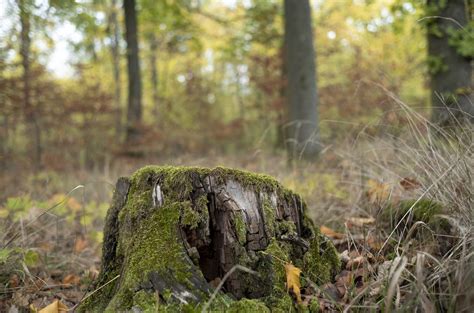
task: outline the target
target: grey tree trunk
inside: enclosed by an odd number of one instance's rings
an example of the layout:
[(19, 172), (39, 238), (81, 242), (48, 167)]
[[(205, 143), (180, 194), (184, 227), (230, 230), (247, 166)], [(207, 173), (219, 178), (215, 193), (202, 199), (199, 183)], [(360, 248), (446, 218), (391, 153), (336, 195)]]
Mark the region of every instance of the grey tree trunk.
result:
[(112, 0), (111, 3), (110, 23), (111, 39), (112, 39), (111, 50), (113, 71), (114, 83), (114, 98), (116, 110), (115, 123), (115, 130), (117, 139), (120, 141), (122, 134), (122, 105), (121, 88), (122, 90), (121, 81), (120, 58), (120, 50), (119, 46), (120, 40), (120, 29), (117, 16), (117, 0)]
[(39, 170), (42, 166), (41, 161), (42, 154), (41, 135), (41, 131), (38, 120), (36, 109), (31, 102), (31, 83), (30, 60), (31, 45), (30, 30), (30, 25), (31, 13), (30, 8), (34, 5), (27, 0), (18, 0), (18, 6), (20, 13), (21, 36), (20, 47), (20, 53), (22, 61), (23, 75), (22, 74), (23, 88), (23, 106), (25, 114), (25, 118), (28, 125), (31, 141), (30, 147), (32, 148), (33, 165), (35, 170)]
[(150, 64), (152, 89), (153, 109), (155, 117), (158, 117), (159, 107), (159, 101), (158, 82), (159, 84), (158, 78), (157, 61), (158, 45), (158, 41), (154, 33), (152, 33), (149, 38), (150, 44)]
[(285, 20), (286, 61), (288, 82), (287, 87), (287, 95), (289, 119), (287, 145), (291, 159), (299, 158), (310, 159), (314, 159), (319, 153), (321, 148), (320, 141), (318, 115), (317, 110), (318, 100), (316, 84), (315, 53), (313, 42), (313, 37), (310, 5), (308, 0), (285, 0), (284, 4)]
[(139, 59), (138, 30), (135, 0), (124, 0), (124, 7), (126, 35), (127, 49), (128, 76), (129, 86), (128, 102), (127, 123), (126, 141), (130, 143), (137, 142), (139, 135), (139, 124), (141, 123), (142, 113), (141, 77), (140, 70)]
[(466, 29), (469, 17), (468, 6), (468, 2), (464, 0), (451, 0), (447, 1), (437, 0), (428, 0), (428, 6), (436, 6), (438, 10), (436, 17), (429, 18), (428, 23), (428, 44), (429, 56), (433, 63), (437, 64), (436, 68), (432, 68), (431, 75), (432, 107), (432, 120), (441, 125), (450, 125), (454, 120), (464, 116), (474, 122), (474, 99), (472, 90), (472, 58), (461, 55), (456, 48), (450, 42), (450, 38), (449, 29), (458, 30), (462, 28)]

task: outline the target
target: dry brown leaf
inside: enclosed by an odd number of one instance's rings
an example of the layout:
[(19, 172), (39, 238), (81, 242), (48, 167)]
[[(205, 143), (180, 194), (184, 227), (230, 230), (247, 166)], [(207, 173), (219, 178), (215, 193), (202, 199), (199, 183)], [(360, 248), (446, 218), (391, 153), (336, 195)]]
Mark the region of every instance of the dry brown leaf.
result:
[(80, 237), (77, 237), (74, 246), (74, 253), (79, 253), (83, 251), (88, 245), (88, 241), (82, 236), (78, 236)]
[(367, 243), (370, 248), (376, 251), (380, 250), (381, 249), (383, 245), (383, 241), (380, 240), (372, 236), (369, 236), (367, 240)]
[(376, 203), (380, 203), (385, 201), (389, 198), (390, 194), (390, 187), (388, 184), (380, 182), (375, 180), (369, 179), (367, 182), (367, 188), (368, 186), (367, 195), (369, 202), (370, 202), (374, 204)]
[(31, 309), (33, 312), (42, 313), (66, 313), (68, 310), (67, 306), (61, 302), (62, 301), (56, 299), (50, 304), (42, 309), (38, 311), (36, 308), (37, 307), (31, 306), (30, 310)]
[(413, 178), (405, 177), (400, 181), (400, 185), (402, 186), (404, 190), (408, 191), (409, 190), (414, 190), (420, 187), (421, 187), (421, 183), (417, 181), (417, 180)]
[(366, 218), (356, 217), (351, 217), (347, 219), (346, 225), (349, 227), (354, 227), (352, 226), (358, 227), (362, 227), (367, 225), (371, 225), (375, 223), (375, 218), (371, 217)]
[(290, 263), (286, 263), (285, 266), (286, 275), (287, 283), (287, 291), (291, 288), (296, 297), (298, 303), (302, 303), (300, 287), (301, 289), (300, 277), (301, 271), (302, 270)]
[(74, 274), (67, 274), (69, 275), (65, 276), (62, 282), (64, 283), (62, 284), (68, 284), (75, 285), (79, 284), (80, 280), (80, 277)]
[(320, 232), (328, 237), (332, 239), (341, 239), (345, 238), (345, 234), (339, 233), (330, 228), (323, 225), (323, 226), (320, 227)]
[(346, 267), (347, 270), (351, 270), (356, 269), (362, 266), (368, 260), (363, 256), (359, 256), (357, 257), (352, 259), (347, 262)]
[(13, 274), (10, 276), (9, 283), (9, 287), (11, 288), (15, 288), (19, 286), (20, 285), (20, 281), (18, 276), (17, 274)]
[(74, 197), (70, 197), (67, 201), (67, 206), (74, 212), (75, 212), (79, 211), (82, 207), (82, 206)]

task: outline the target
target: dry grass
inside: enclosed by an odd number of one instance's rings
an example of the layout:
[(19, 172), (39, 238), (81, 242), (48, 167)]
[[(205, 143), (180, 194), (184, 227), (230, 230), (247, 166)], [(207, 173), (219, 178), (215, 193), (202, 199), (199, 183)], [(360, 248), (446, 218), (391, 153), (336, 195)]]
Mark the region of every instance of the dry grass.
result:
[[(101, 231), (104, 215), (94, 215), (86, 221), (80, 214), (93, 200), (98, 205), (109, 201), (114, 183), (119, 176), (128, 175), (145, 164), (157, 164), (236, 167), (272, 175), (289, 187), (302, 194), (308, 204), (310, 214), (318, 225), (326, 225), (345, 235), (344, 240), (335, 240), (338, 249), (356, 258), (371, 259), (363, 266), (362, 285), (345, 286), (340, 298), (320, 295), (321, 301), (331, 302), (326, 309), (344, 311), (361, 310), (448, 312), (469, 311), (474, 305), (474, 288), (473, 217), (474, 182), (472, 172), (474, 167), (473, 128), (471, 124), (458, 125), (454, 130), (442, 129), (432, 124), (425, 118), (394, 98), (399, 108), (397, 114), (406, 126), (402, 131), (383, 124), (369, 125), (339, 144), (327, 147), (317, 163), (303, 163), (289, 169), (284, 155), (271, 154), (259, 149), (233, 156), (206, 155), (201, 157), (194, 155), (184, 155), (170, 159), (121, 161), (94, 171), (77, 171), (67, 174), (44, 173), (33, 177), (20, 177), (20, 181), (29, 182), (16, 185), (5, 194), (27, 195), (40, 200), (48, 199), (58, 192), (65, 193), (81, 183), (85, 187), (71, 195), (78, 200), (82, 209), (71, 219), (66, 212), (58, 213), (53, 209), (47, 212), (30, 207), (29, 214), (17, 220), (1, 219), (4, 234), (2, 246), (16, 234), (21, 234), (11, 242), (13, 247), (40, 252), (40, 262), (30, 269), (25, 265), (9, 274), (21, 277), (13, 288), (11, 278), (1, 292), (1, 303), (23, 305), (20, 298), (33, 291), (43, 297), (40, 304), (35, 296), (27, 300), (40, 306), (61, 292), (66, 302), (63, 281), (68, 273), (80, 277), (69, 300), (71, 305), (77, 304), (90, 279), (89, 275), (97, 268), (100, 254), (99, 244), (89, 237), (89, 233)], [(417, 211), (427, 200), (442, 208), (433, 218), (438, 222), (421, 218)], [(346, 222), (352, 217), (375, 218), (376, 223), (356, 228)], [(378, 181), (383, 190), (380, 198), (369, 197), (369, 182)], [(90, 244), (82, 250), (73, 248), (80, 237)], [(55, 244), (51, 251), (44, 250), (44, 242)], [(401, 186), (406, 179), (415, 182), (413, 186)], [(399, 211), (403, 203), (410, 203), (403, 211)], [(346, 276), (342, 271), (336, 283)], [(350, 267), (351, 274), (357, 273)]]

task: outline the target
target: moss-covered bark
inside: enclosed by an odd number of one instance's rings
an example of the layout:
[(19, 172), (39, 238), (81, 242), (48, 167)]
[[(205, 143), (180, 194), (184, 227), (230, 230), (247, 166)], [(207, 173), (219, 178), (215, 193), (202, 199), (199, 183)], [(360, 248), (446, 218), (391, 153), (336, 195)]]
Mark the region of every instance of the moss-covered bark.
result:
[[(256, 271), (258, 275), (237, 271), (230, 275), (218, 297), (212, 302), (211, 310), (238, 310), (252, 306), (254, 312), (265, 311), (269, 306), (272, 310), (287, 312), (294, 304), (286, 290), (285, 281), (284, 262), (291, 262), (302, 268), (306, 277), (317, 283), (323, 283), (329, 280), (340, 264), (334, 247), (322, 237), (305, 214), (305, 204), (299, 196), (281, 186), (277, 181), (270, 177), (226, 168), (161, 167), (149, 166), (138, 171), (129, 178), (121, 178), (118, 182), (106, 222), (101, 273), (94, 287), (98, 288), (108, 284), (96, 292), (79, 307), (79, 311), (121, 311), (133, 308), (143, 311), (199, 311), (209, 299), (213, 290), (211, 283), (219, 282), (235, 265), (239, 264)], [(251, 301), (244, 298), (256, 299)]]

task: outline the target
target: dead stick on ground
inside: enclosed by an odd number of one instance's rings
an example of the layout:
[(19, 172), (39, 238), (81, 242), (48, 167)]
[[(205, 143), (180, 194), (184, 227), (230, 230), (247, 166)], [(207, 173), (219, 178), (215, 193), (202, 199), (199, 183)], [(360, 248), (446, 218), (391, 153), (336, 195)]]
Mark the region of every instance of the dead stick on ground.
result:
[(236, 265), (232, 267), (230, 271), (226, 273), (221, 281), (211, 296), (211, 298), (206, 303), (201, 312), (206, 313), (210, 305), (216, 296), (217, 294), (223, 286), (225, 282), (233, 273), (235, 271), (238, 269), (248, 273), (253, 274), (258, 276), (259, 275), (257, 272), (250, 269), (241, 265)]
[(116, 276), (107, 282), (103, 285), (93, 291), (82, 299), (74, 306), (70, 309), (67, 311), (73, 311), (84, 301), (101, 289), (117, 279), (122, 275), (118, 275)]

